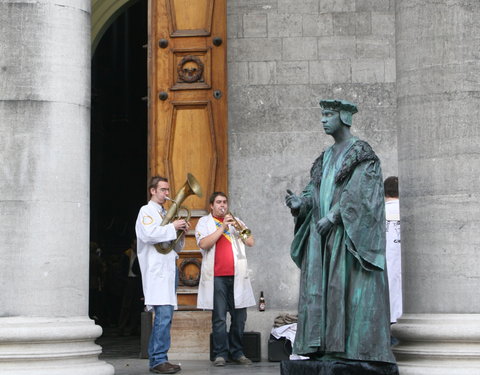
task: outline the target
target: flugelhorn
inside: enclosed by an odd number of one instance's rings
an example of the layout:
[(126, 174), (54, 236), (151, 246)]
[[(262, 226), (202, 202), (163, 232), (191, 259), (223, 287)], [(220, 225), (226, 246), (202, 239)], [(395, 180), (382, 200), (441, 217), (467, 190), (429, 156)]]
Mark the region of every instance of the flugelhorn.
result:
[(236, 219), (234, 215), (231, 211), (227, 211), (226, 215), (230, 215), (235, 223), (234, 226), (239, 233), (240, 238), (244, 241), (245, 241), (252, 235), (251, 230), (247, 228)]
[[(172, 202), (172, 204), (163, 219), (161, 224), (162, 226), (170, 223), (176, 220), (183, 219), (179, 215), (180, 210), (183, 210), (187, 212), (187, 216), (183, 218), (185, 221), (189, 221), (191, 214), (189, 209), (181, 205), (184, 200), (191, 195), (196, 195), (201, 198), (203, 194), (200, 184), (192, 174), (188, 173), (187, 176), (187, 180), (178, 192), (174, 199), (165, 197)], [(173, 250), (185, 234), (184, 230), (177, 230), (177, 238), (172, 241), (162, 243), (154, 244), (157, 251), (163, 254), (166, 254)]]

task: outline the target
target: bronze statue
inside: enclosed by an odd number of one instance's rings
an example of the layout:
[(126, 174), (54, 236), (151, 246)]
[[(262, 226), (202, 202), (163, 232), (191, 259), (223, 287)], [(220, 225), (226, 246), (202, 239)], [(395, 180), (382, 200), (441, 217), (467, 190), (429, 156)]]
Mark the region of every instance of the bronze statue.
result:
[(334, 138), (334, 144), (326, 149), (314, 162), (310, 172), (311, 180), (299, 197), (287, 189), (286, 203), (295, 219), (295, 233), (291, 248), (291, 257), (301, 270), (301, 277), (298, 309), (299, 319), (293, 353), (320, 360), (346, 360), (396, 363), (390, 348), (388, 285), (385, 267), (385, 217), (383, 183), (380, 161), (368, 143), (353, 136), (350, 131), (353, 116), (357, 111), (355, 104), (342, 100), (321, 100), (322, 116), (321, 122), (326, 133)]

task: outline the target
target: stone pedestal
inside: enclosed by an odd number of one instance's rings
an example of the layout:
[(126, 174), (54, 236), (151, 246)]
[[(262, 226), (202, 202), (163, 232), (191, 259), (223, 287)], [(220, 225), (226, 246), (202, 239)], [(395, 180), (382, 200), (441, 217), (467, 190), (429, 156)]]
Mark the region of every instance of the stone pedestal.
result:
[(113, 368), (102, 361), (98, 361), (98, 356), (101, 352), (101, 347), (94, 343), (95, 338), (101, 334), (101, 328), (87, 317), (55, 318), (39, 318), (14, 317), (0, 319), (0, 366), (2, 375), (24, 375), (28, 374), (43, 375), (62, 375), (66, 374), (79, 375), (95, 374), (100, 375), (113, 375)]
[(169, 358), (177, 360), (208, 360), (210, 351), (209, 344), (209, 339), (211, 331), (211, 311), (175, 311), (173, 318), (171, 330), (171, 347), (169, 351)]
[(393, 335), (399, 339), (401, 344), (394, 348), (395, 355), (401, 368), (401, 375), (422, 375), (426, 374), (445, 375), (469, 375), (480, 374), (480, 314), (405, 314), (398, 320), (398, 324), (392, 327)]
[(281, 369), (281, 375), (399, 375), (397, 366), (395, 364), (375, 362), (355, 361), (325, 361), (305, 360), (289, 361), (291, 360), (281, 362), (280, 371)]
[(113, 367), (97, 358), (102, 349), (93, 342), (102, 332), (88, 317), (89, 269), (89, 194), (90, 80), (90, 0), (5, 0), (0, 3), (0, 161), (0, 214), (2, 224), (0, 228), (0, 282), (2, 289), (0, 296), (0, 367), (2, 375), (50, 374), (101, 375), (113, 374)]
[(402, 257), (404, 289), (404, 315), (393, 328), (393, 332), (401, 341), (394, 349), (402, 375), (480, 374), (480, 348), (479, 331), (480, 313), (478, 251), (480, 244), (478, 233), (480, 205), (478, 182), (480, 159), (478, 148), (480, 133), (478, 122), (480, 115), (479, 84), (478, 78), (480, 71), (478, 28), (480, 5), (478, 1), (433, 1), (397, 0), (396, 6), (397, 116), (401, 221), (402, 225)]

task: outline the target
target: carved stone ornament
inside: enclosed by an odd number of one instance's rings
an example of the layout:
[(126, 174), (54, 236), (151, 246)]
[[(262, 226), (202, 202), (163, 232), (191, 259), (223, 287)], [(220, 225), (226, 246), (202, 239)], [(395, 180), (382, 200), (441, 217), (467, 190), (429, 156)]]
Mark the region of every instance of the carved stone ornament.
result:
[(204, 65), (200, 59), (196, 56), (191, 55), (187, 55), (182, 58), (177, 67), (178, 76), (183, 82), (192, 83), (200, 80), (202, 77), (204, 69)]

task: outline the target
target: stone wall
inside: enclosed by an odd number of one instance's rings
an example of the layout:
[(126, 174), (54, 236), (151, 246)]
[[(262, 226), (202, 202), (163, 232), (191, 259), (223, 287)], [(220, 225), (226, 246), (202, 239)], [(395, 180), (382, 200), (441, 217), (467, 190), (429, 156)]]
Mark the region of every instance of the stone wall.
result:
[(245, 220), (256, 236), (256, 246), (248, 251), (249, 260), (255, 293), (264, 290), (268, 308), (280, 311), (295, 312), (298, 295), (298, 271), (288, 255), (293, 232), (293, 221), (284, 203), (285, 190), (289, 188), (298, 193), (308, 181), (310, 165), (323, 149), (333, 141), (325, 135), (321, 126), (318, 102), (320, 98), (342, 98), (358, 103), (359, 113), (354, 116), (353, 133), (371, 143), (381, 159), (385, 176), (397, 174), (397, 153), (395, 115), (395, 12), (393, 0), (297, 0), (237, 0), (228, 2), (229, 116), (229, 187), (233, 212)]

